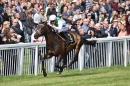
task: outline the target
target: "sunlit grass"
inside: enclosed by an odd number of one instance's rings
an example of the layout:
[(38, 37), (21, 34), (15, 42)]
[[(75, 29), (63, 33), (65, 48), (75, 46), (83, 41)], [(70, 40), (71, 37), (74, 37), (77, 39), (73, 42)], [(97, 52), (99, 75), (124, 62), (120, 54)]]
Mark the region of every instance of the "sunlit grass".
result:
[(64, 71), (61, 75), (56, 75), (56, 72), (52, 73), (48, 73), (48, 75), (47, 77), (43, 77), (43, 75), (33, 76), (35, 75), (24, 76), (26, 75), (18, 76), (14, 76), (0, 77), (0, 86), (130, 86), (130, 70), (130, 66), (126, 67), (122, 66), (113, 66), (115, 67), (106, 68), (108, 67), (103, 68), (91, 69), (84, 69), (83, 71), (75, 70)]

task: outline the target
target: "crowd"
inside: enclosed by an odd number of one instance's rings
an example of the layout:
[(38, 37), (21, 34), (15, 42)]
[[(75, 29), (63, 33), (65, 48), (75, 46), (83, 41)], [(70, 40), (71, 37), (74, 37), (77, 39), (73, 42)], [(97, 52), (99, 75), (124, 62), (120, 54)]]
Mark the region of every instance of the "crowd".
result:
[[(96, 2), (92, 0), (71, 0), (73, 1), (61, 0), (59, 1), (57, 0), (10, 0), (0, 0), (0, 44), (12, 44), (22, 42), (26, 42), (30, 43), (35, 42), (41, 42), (45, 41), (44, 35), (38, 39), (35, 39), (34, 36), (38, 24), (46, 22), (52, 22), (55, 20), (50, 20), (50, 16), (54, 15), (58, 18), (62, 20), (65, 24), (66, 30), (73, 29), (73, 28), (78, 30), (80, 35), (85, 39), (90, 38), (97, 38), (110, 37), (123, 36), (127, 36), (130, 34), (129, 27), (128, 25), (127, 27), (127, 23), (129, 23), (129, 17), (127, 21), (126, 15), (128, 17), (127, 15), (130, 15), (130, 1), (128, 0), (122, 2), (118, 0), (97, 0), (97, 2)], [(55, 29), (56, 25), (55, 23), (55, 27), (53, 26)], [(77, 25), (74, 27), (72, 26)], [(63, 27), (64, 26), (60, 27), (63, 28)]]
[(49, 17), (50, 15), (54, 15), (63, 19), (65, 22), (68, 29), (75, 24), (77, 25), (76, 27), (79, 31), (81, 36), (84, 38), (86, 34), (89, 35), (88, 38), (94, 37), (98, 38), (107, 37), (124, 36), (129, 35), (126, 28), (126, 15), (129, 15), (130, 1), (128, 0), (124, 2), (121, 3), (117, 0), (98, 0), (98, 2), (94, 2), (91, 0), (74, 0), (70, 2), (65, 0), (58, 1), (50, 0), (43, 1), (41, 0), (1, 0), (0, 3), (0, 31), (2, 40), (1, 44), (4, 43), (8, 43), (27, 42), (31, 42), (31, 36), (35, 31), (38, 24), (44, 22), (49, 21)]

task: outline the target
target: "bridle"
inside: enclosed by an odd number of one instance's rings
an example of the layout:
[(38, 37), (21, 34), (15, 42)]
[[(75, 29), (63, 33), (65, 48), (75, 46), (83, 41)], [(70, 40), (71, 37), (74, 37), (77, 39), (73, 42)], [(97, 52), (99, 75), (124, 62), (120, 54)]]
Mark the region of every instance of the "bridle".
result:
[[(38, 32), (40, 34), (44, 33), (42, 32), (41, 32), (38, 30), (35, 31)], [(47, 33), (48, 34), (52, 32), (50, 31), (49, 31), (45, 33)]]
[(35, 31), (38, 32), (39, 34), (43, 34), (38, 30)]
[[(58, 41), (51, 44), (52, 45), (48, 44), (46, 44), (50, 47), (56, 46), (61, 40), (60, 37), (56, 34), (58, 37)], [(46, 32), (47, 35), (49, 35), (49, 34), (54, 32), (51, 31)], [(40, 34), (44, 33), (38, 30), (35, 30)]]

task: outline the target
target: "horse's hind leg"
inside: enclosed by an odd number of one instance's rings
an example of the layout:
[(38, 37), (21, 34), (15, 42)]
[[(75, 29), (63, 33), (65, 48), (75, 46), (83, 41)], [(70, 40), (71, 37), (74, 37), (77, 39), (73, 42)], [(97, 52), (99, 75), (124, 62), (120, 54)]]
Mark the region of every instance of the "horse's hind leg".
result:
[[(63, 62), (62, 69), (63, 69), (67, 66), (67, 53), (64, 57)], [(63, 71), (63, 70), (62, 70), (62, 71)]]
[(60, 73), (64, 71), (62, 70), (66, 67), (67, 63), (67, 54), (65, 54), (63, 59), (63, 63), (62, 67), (59, 67), (59, 70), (57, 74), (62, 74)]
[(71, 69), (72, 64), (77, 61), (78, 61), (78, 57), (79, 51), (81, 49), (77, 48), (76, 49), (76, 53), (74, 59), (75, 60), (72, 60), (68, 66), (68, 69)]
[(59, 64), (62, 59), (62, 55), (59, 55), (58, 58), (57, 63), (56, 61), (55, 67), (59, 69), (60, 71), (61, 67), (59, 65)]

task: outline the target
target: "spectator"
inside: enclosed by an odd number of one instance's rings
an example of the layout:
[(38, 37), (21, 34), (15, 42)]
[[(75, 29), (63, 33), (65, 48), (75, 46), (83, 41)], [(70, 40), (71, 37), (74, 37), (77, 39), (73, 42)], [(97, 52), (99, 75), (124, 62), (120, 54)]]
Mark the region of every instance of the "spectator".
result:
[(126, 11), (126, 20), (125, 18), (126, 22), (126, 30), (128, 35), (130, 35), (130, 11)]
[(9, 10), (7, 6), (8, 5), (5, 5), (3, 14), (2, 15), (3, 19), (3, 23), (5, 21), (9, 21)]
[(1, 14), (0, 17), (0, 24), (3, 24), (3, 18)]
[(89, 8), (86, 8), (85, 11), (85, 15), (87, 19), (89, 12)]
[(86, 17), (85, 13), (81, 13), (82, 19), (82, 20), (86, 18)]
[(35, 3), (34, 5), (33, 14), (34, 16), (36, 12), (37, 14), (37, 10), (40, 9), (38, 7), (38, 3)]
[(27, 30), (28, 38), (28, 42), (31, 42), (31, 36), (33, 32), (33, 29), (35, 29), (35, 25), (32, 18), (32, 12), (28, 12), (27, 15), (26, 21), (26, 25), (25, 25)]
[(48, 19), (47, 15), (48, 9), (51, 8), (51, 4), (53, 3), (48, 3), (46, 9), (45, 10), (45, 14)]
[(47, 12), (47, 16), (49, 16), (53, 14), (57, 16), (56, 7), (55, 9), (56, 5), (55, 7), (56, 3), (52, 3), (50, 8), (49, 8)]
[(85, 8), (88, 7), (86, 8), (91, 8), (92, 6), (92, 1), (90, 0), (86, 0), (85, 3), (85, 7), (84, 8)]
[(1, 0), (0, 3), (0, 16), (4, 11), (4, 4)]
[(125, 10), (130, 9), (130, 1), (128, 0), (126, 0), (125, 5)]
[(127, 31), (125, 29), (125, 23), (123, 22), (119, 22), (119, 32), (118, 37), (123, 36), (127, 36)]
[(119, 5), (118, 0), (114, 0), (112, 4), (113, 11), (114, 10), (118, 10), (119, 9), (118, 5), (118, 3)]
[(89, 25), (90, 20), (89, 22), (89, 19), (83, 19), (83, 23), (82, 27), (83, 27), (85, 33), (87, 33), (87, 32), (89, 28), (88, 23)]
[(37, 9), (37, 13), (34, 15), (34, 19), (35, 27), (37, 27), (37, 25), (41, 23), (42, 20), (44, 20), (43, 17), (40, 12), (42, 11), (39, 9)]
[(12, 6), (11, 10), (12, 8), (11, 12), (13, 12), (11, 14), (15, 15), (16, 12), (17, 14), (17, 10), (15, 5), (12, 5)]
[(40, 15), (42, 24), (43, 23), (47, 21), (47, 20), (44, 14), (44, 10), (42, 9), (40, 9)]
[(66, 23), (72, 25), (73, 23), (73, 16), (72, 15), (68, 15), (68, 17), (66, 21)]
[(27, 10), (27, 7), (25, 6), (21, 9), (21, 13), (19, 13), (20, 15), (20, 21), (22, 22), (22, 26), (25, 26), (26, 22), (26, 18), (27, 18), (25, 11)]
[(125, 18), (126, 20), (126, 14), (122, 14), (121, 20), (120, 21), (125, 23), (126, 24)]
[[(93, 20), (92, 19), (89, 23), (89, 27), (87, 31), (87, 33), (91, 35), (91, 37), (94, 37), (95, 31), (95, 27), (94, 29), (95, 24)], [(93, 33), (94, 31), (94, 35)]]
[(64, 6), (64, 7), (63, 11), (62, 16), (65, 21), (68, 17), (68, 14), (67, 10), (68, 12), (68, 7)]
[(87, 16), (87, 20), (88, 18), (90, 22), (92, 19), (91, 13), (88, 13)]
[(91, 15), (91, 20), (92, 18), (94, 22), (97, 23), (98, 21), (98, 19), (99, 13), (96, 5), (94, 5), (92, 6)]
[(113, 34), (110, 29), (109, 26), (108, 21), (104, 21), (103, 24), (103, 28), (102, 26), (101, 30), (103, 37), (106, 37), (114, 35)]
[(17, 0), (15, 0), (15, 2), (16, 10), (19, 12), (17, 13), (21, 13), (21, 9), (19, 4)]
[(108, 14), (108, 19), (110, 19), (112, 15), (112, 11), (111, 0), (106, 0), (105, 7), (106, 10)]
[(95, 30), (94, 37), (98, 38), (102, 38), (103, 36), (101, 30), (101, 24), (99, 23), (98, 22), (95, 26)]
[(5, 21), (3, 24), (3, 27), (2, 32), (5, 30), (3, 29), (10, 28), (10, 22), (9, 21)]
[(110, 31), (111, 29), (112, 35), (110, 36), (115, 37), (118, 35), (119, 28), (118, 30), (119, 27), (118, 26), (118, 20), (114, 20), (112, 24), (109, 25)]
[(82, 14), (81, 16), (80, 11), (78, 8), (76, 11), (76, 13), (73, 18), (73, 22), (74, 21), (79, 18), (82, 18)]
[(63, 13), (63, 9), (66, 4), (66, 0), (63, 0), (63, 3), (60, 10), (61, 14)]
[(76, 25), (77, 25), (77, 29), (81, 28), (82, 24), (82, 19), (81, 18), (77, 18), (75, 21)]
[(83, 9), (82, 5), (81, 7), (81, 2), (78, 0), (76, 1), (76, 5), (74, 9), (75, 11), (78, 10), (81, 12), (82, 12), (86, 9)]
[(118, 16), (118, 12), (117, 11), (113, 11), (112, 13), (112, 17), (110, 19), (110, 23), (114, 22), (113, 21), (113, 20), (117, 20)]
[(69, 4), (67, 12), (68, 15), (74, 15), (73, 12), (72, 6)]
[(64, 5), (64, 1), (62, 0), (61, 0), (58, 6), (58, 8), (60, 12), (60, 14), (62, 14), (61, 9), (62, 5)]
[[(20, 30), (20, 26), (18, 22), (18, 19), (14, 19), (11, 27), (16, 33), (22, 36), (20, 39), (20, 42), (24, 42), (24, 34), (22, 29), (21, 31), (22, 27), (21, 28)], [(18, 14), (15, 15), (19, 17), (19, 12)], [(20, 22), (19, 20), (20, 24), (23, 24)]]

